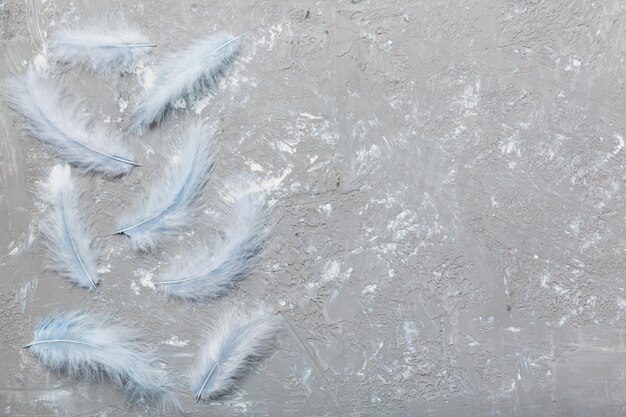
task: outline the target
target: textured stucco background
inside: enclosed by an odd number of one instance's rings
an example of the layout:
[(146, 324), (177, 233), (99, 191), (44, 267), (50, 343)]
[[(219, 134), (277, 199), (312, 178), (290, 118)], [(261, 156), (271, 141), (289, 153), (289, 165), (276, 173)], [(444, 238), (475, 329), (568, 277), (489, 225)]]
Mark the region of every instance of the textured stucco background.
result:
[[(221, 157), (205, 198), (211, 208), (229, 175), (247, 171), (271, 197), (273, 238), (257, 271), (232, 295), (210, 305), (186, 306), (165, 300), (153, 291), (152, 279), (171, 258), (211, 229), (212, 211), (205, 214), (206, 224), (154, 255), (136, 256), (122, 236), (102, 236), (102, 282), (100, 294), (92, 295), (43, 270), (38, 224), (49, 208), (42, 200), (42, 184), (57, 161), (49, 149), (21, 132), (14, 114), (0, 104), (0, 413), (16, 416), (70, 415), (93, 416), (149, 415), (145, 410), (125, 410), (122, 393), (106, 384), (68, 380), (48, 371), (20, 346), (29, 341), (37, 321), (46, 313), (81, 306), (108, 313), (145, 330), (147, 344), (156, 349), (175, 375), (184, 375), (207, 320), (225, 305), (253, 306), (261, 302), (280, 311), (286, 322), (277, 351), (244, 382), (240, 393), (227, 401), (198, 405), (185, 392), (180, 395), (188, 415), (327, 416), (626, 416), (625, 170), (626, 102), (626, 5), (618, 0), (428, 1), (392, 0), (178, 1), (0, 0), (0, 78), (34, 67), (53, 76), (85, 99), (85, 111), (129, 139), (143, 167), (116, 181), (87, 176), (90, 192), (84, 197), (102, 235), (114, 230), (114, 219), (134, 201), (167, 162), (167, 145), (194, 119), (220, 120)], [(159, 58), (219, 28), (236, 34), (248, 31), (242, 57), (214, 95), (185, 104), (161, 128), (137, 139), (128, 134), (131, 110), (150, 81)], [(139, 27), (160, 46), (132, 73), (102, 78), (47, 62), (45, 40), (57, 27), (120, 15)]]

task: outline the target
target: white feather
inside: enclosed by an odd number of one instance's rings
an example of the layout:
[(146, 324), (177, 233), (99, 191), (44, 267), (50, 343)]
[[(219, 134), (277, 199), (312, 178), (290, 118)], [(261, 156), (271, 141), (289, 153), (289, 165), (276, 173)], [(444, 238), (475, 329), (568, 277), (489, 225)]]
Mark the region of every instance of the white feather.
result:
[(93, 222), (86, 217), (79, 206), (79, 200), (84, 191), (82, 183), (77, 183), (72, 177), (69, 165), (59, 167), (53, 173), (56, 181), (52, 192), (53, 210), (49, 217), (44, 223), (42, 230), (45, 238), (47, 253), (47, 263), (49, 267), (68, 279), (77, 286), (90, 289), (95, 289), (99, 281), (97, 270), (97, 263), (98, 255), (92, 246), (93, 228)]
[(158, 287), (162, 292), (171, 296), (191, 301), (208, 300), (216, 298), (224, 294), (249, 274), (253, 266), (265, 240), (265, 233), (264, 228), (267, 216), (267, 209), (264, 196), (258, 192), (249, 192), (238, 197), (227, 209), (223, 234), (193, 250), (187, 255), (178, 260), (165, 272), (161, 281), (157, 283)]
[(135, 128), (139, 133), (154, 123), (160, 123), (166, 114), (178, 99), (191, 96), (198, 97), (205, 95), (207, 90), (215, 86), (219, 78), (233, 61), (239, 49), (240, 43), (238, 38), (224, 32), (220, 32), (197, 42), (187, 49), (167, 59), (158, 69), (154, 85), (140, 101), (134, 113)]
[(80, 310), (53, 315), (41, 321), (35, 331), (33, 340), (26, 346), (42, 363), (56, 371), (75, 377), (97, 380), (104, 374), (116, 385), (124, 390), (131, 404), (141, 404), (158, 407), (162, 409), (178, 408), (177, 402), (171, 390), (172, 384), (166, 372), (161, 369), (153, 354), (139, 341), (139, 336), (134, 328), (115, 323), (109, 316), (94, 314)]
[(235, 311), (225, 311), (218, 319), (214, 328), (208, 331), (205, 341), (197, 356), (196, 363), (191, 372), (191, 387), (197, 401), (216, 399), (230, 393), (237, 387), (237, 383), (250, 371), (253, 365), (268, 355), (273, 348), (279, 325), (275, 317), (266, 313), (261, 310), (250, 315), (245, 315)]
[(118, 138), (104, 133), (102, 128), (89, 128), (93, 123), (82, 116), (82, 104), (76, 100), (73, 104), (66, 98), (62, 89), (50, 84), (39, 78), (32, 71), (24, 76), (10, 80), (3, 88), (1, 94), (8, 106), (21, 115), (27, 131), (47, 144), (65, 161), (88, 172), (98, 172), (111, 177), (127, 174), (138, 164), (132, 161), (132, 155)]
[(59, 30), (52, 35), (48, 49), (49, 57), (74, 66), (81, 66), (100, 74), (105, 74), (115, 70), (130, 70), (151, 48), (156, 46), (137, 30), (120, 25), (109, 27), (96, 26), (87, 28)]
[(177, 163), (173, 163), (163, 175), (152, 183), (147, 194), (139, 204), (129, 212), (123, 215), (118, 224), (118, 233), (123, 233), (129, 236), (135, 248), (142, 251), (155, 249), (162, 240), (178, 235), (187, 229), (195, 216), (199, 196), (207, 182), (214, 165), (216, 143), (213, 136), (213, 130), (205, 125), (200, 124), (191, 129), (181, 151), (180, 159)]

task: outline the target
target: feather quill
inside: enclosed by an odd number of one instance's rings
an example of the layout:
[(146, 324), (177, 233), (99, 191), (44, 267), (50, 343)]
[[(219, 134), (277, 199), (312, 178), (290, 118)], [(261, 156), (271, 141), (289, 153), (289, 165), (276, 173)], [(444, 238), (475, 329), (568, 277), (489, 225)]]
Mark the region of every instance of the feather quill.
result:
[(196, 363), (191, 372), (191, 387), (197, 401), (216, 399), (230, 393), (237, 387), (238, 383), (250, 370), (253, 365), (268, 355), (273, 348), (279, 326), (276, 318), (260, 310), (248, 316), (232, 311), (226, 311), (218, 320), (216, 327), (208, 332), (204, 344), (200, 350)]
[(239, 38), (224, 32), (219, 32), (194, 44), (186, 50), (175, 55), (166, 60), (158, 69), (154, 85), (144, 96), (140, 101), (134, 113), (135, 130), (140, 132), (154, 123), (160, 123), (164, 117), (177, 100), (191, 96), (196, 97), (204, 95), (206, 91), (214, 87), (227, 68), (234, 60), (239, 50), (240, 45)]
[(24, 76), (14, 79), (4, 86), (0, 94), (10, 108), (20, 114), (25, 123), (25, 128), (28, 132), (53, 148), (60, 158), (69, 163), (88, 172), (98, 172), (111, 177), (127, 174), (138, 164), (132, 161), (132, 155), (122, 144), (120, 139), (106, 135), (100, 128), (90, 129), (91, 122), (81, 117), (81, 102), (69, 103), (62, 89), (46, 83), (31, 71)]
[(198, 204), (198, 198), (208, 180), (214, 165), (216, 144), (212, 130), (205, 125), (199, 124), (192, 128), (183, 147), (179, 160), (171, 165), (165, 175), (154, 182), (151, 186), (147, 195), (134, 209), (122, 216), (118, 226), (118, 233), (123, 233), (130, 237), (134, 247), (140, 251), (154, 250), (162, 240), (179, 234), (188, 228), (194, 216)]
[(177, 407), (177, 402), (171, 390), (172, 385), (167, 374), (159, 366), (153, 355), (139, 341), (138, 335), (134, 329), (114, 322), (109, 316), (94, 314), (82, 310), (53, 315), (41, 321), (35, 331), (33, 340), (25, 346), (37, 357), (40, 362), (56, 371), (75, 377), (97, 380), (104, 374), (117, 386), (124, 390), (130, 404), (142, 404), (164, 408)]
[(118, 25), (118, 27), (94, 27), (79, 29), (69, 29), (57, 31), (52, 35), (48, 50), (49, 54), (53, 59), (76, 66), (81, 66), (102, 75), (115, 70), (130, 70), (139, 60), (145, 54), (156, 45), (150, 42), (145, 36), (135, 29)]
[(48, 257), (48, 266), (53, 270), (64, 276), (77, 286), (90, 289), (95, 289), (99, 281), (97, 270), (97, 263), (98, 255), (92, 246), (93, 224), (81, 211), (79, 205), (80, 198), (84, 191), (82, 183), (76, 183), (72, 177), (69, 165), (55, 167), (51, 176), (53, 209), (51, 215), (44, 223), (42, 230), (44, 235)]
[(165, 279), (157, 283), (159, 290), (170, 296), (191, 301), (197, 301), (214, 299), (224, 294), (249, 274), (264, 243), (266, 234), (264, 230), (267, 216), (267, 209), (264, 196), (258, 192), (249, 192), (236, 198), (227, 210), (226, 225), (222, 235), (211, 241), (207, 241), (202, 245), (177, 261), (164, 274)]

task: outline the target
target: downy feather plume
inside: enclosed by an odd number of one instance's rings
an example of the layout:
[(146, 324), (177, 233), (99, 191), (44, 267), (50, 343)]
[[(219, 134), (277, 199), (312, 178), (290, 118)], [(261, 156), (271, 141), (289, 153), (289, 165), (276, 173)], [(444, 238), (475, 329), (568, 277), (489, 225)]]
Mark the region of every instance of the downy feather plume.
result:
[(215, 328), (209, 331), (197, 357), (196, 363), (191, 372), (191, 387), (197, 401), (216, 399), (230, 393), (237, 387), (238, 383), (250, 370), (253, 365), (268, 355), (273, 348), (279, 326), (275, 317), (261, 311), (245, 316), (238, 312), (227, 311), (219, 318)]
[(90, 289), (95, 289), (99, 281), (97, 270), (97, 252), (92, 248), (93, 224), (81, 211), (79, 201), (84, 191), (82, 184), (74, 181), (71, 174), (69, 165), (55, 167), (51, 176), (53, 210), (49, 218), (44, 222), (42, 230), (45, 238), (48, 266), (53, 270), (64, 276), (77, 286)]
[(138, 335), (134, 329), (114, 322), (110, 317), (79, 310), (53, 315), (41, 321), (37, 327), (32, 341), (25, 346), (37, 357), (40, 362), (56, 371), (75, 377), (100, 380), (104, 373), (114, 384), (124, 390), (130, 403), (154, 406), (166, 409), (177, 405), (167, 373), (162, 370), (152, 354), (139, 341)]
[(146, 197), (133, 209), (122, 217), (118, 225), (118, 233), (123, 233), (129, 236), (135, 248), (142, 251), (153, 250), (157, 247), (161, 240), (178, 235), (188, 228), (193, 219), (198, 204), (198, 198), (206, 183), (214, 166), (216, 142), (213, 137), (213, 131), (205, 125), (199, 124), (192, 128), (177, 160), (162, 177), (158, 179), (151, 185)]
[(140, 101), (134, 113), (135, 128), (139, 133), (154, 123), (160, 123), (175, 102), (181, 98), (194, 97), (201, 97), (210, 89), (215, 87), (218, 80), (237, 55), (240, 45), (239, 38), (223, 32), (219, 32), (194, 44), (189, 48), (169, 58), (158, 68), (154, 85)]
[(164, 275), (164, 279), (156, 284), (161, 292), (174, 297), (191, 301), (210, 300), (218, 297), (224, 294), (249, 274), (262, 247), (265, 239), (265, 233), (264, 228), (267, 216), (267, 209), (264, 196), (258, 192), (250, 192), (236, 198), (232, 204), (228, 207), (225, 220), (226, 224), (223, 234), (199, 247), (175, 262)]
[(140, 58), (156, 45), (149, 42), (147, 38), (137, 30), (120, 25), (116, 27), (93, 27), (81, 29), (70, 29), (57, 31), (52, 36), (48, 49), (49, 55), (54, 59), (71, 65), (84, 67), (102, 75), (115, 70), (130, 70), (136, 65)]
[(21, 115), (25, 123), (25, 129), (31, 134), (51, 146), (59, 157), (72, 165), (89, 172), (97, 172), (113, 177), (127, 174), (138, 164), (132, 161), (132, 155), (122, 144), (120, 139), (107, 135), (100, 129), (90, 129), (91, 122), (81, 117), (81, 102), (69, 103), (62, 89), (47, 83), (32, 72), (23, 76), (12, 80), (4, 86), (0, 94), (6, 102), (8, 106)]

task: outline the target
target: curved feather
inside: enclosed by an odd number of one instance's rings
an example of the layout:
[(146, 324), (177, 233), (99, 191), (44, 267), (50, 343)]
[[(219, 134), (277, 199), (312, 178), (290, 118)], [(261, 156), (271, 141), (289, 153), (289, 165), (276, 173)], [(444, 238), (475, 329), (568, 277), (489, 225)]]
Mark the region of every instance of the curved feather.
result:
[(134, 329), (116, 323), (108, 316), (94, 314), (81, 310), (53, 315), (42, 320), (36, 328), (33, 340), (27, 346), (40, 362), (56, 371), (76, 377), (98, 380), (103, 373), (116, 385), (124, 390), (130, 403), (135, 404), (140, 403), (165, 408), (176, 407), (177, 403), (171, 391), (171, 383), (166, 373), (159, 368), (154, 356), (139, 343), (137, 334)]
[(100, 74), (104, 74), (118, 69), (125, 70), (131, 69), (155, 44), (149, 42), (148, 38), (135, 29), (120, 25), (116, 27), (95, 27), (76, 29), (66, 29), (55, 32), (52, 36), (48, 48), (49, 55), (56, 60), (75, 66), (81, 66)]
[(177, 235), (187, 229), (193, 218), (197, 204), (198, 197), (205, 185), (214, 166), (216, 142), (213, 137), (213, 131), (205, 125), (200, 124), (191, 129), (183, 148), (178, 162), (172, 164), (164, 176), (158, 179), (152, 184), (146, 197), (133, 209), (128, 213), (124, 215), (118, 224), (118, 233), (123, 233), (130, 237), (133, 245), (136, 249), (143, 250), (155, 249), (161, 240)]
[(216, 298), (224, 294), (249, 274), (262, 247), (265, 240), (264, 228), (267, 216), (267, 209), (264, 196), (257, 191), (240, 196), (230, 205), (226, 219), (226, 227), (222, 235), (198, 248), (174, 263), (164, 275), (165, 279), (157, 283), (159, 290), (168, 295), (191, 301), (208, 300)]
[(208, 89), (213, 88), (226, 69), (234, 60), (239, 50), (240, 44), (239, 38), (223, 32), (220, 32), (197, 42), (187, 49), (167, 59), (158, 69), (154, 85), (144, 96), (140, 101), (133, 115), (136, 130), (140, 132), (154, 123), (160, 123), (169, 110), (177, 100), (190, 96), (198, 97), (204, 95)]
[(98, 254), (92, 249), (93, 223), (80, 211), (79, 200), (84, 191), (82, 184), (76, 183), (72, 178), (69, 165), (56, 168), (53, 172), (55, 187), (53, 199), (54, 207), (50, 216), (45, 222), (42, 230), (45, 238), (49, 267), (67, 278), (74, 284), (81, 287), (95, 290), (99, 280), (97, 265)]
[(31, 71), (24, 76), (12, 80), (3, 87), (1, 94), (8, 106), (21, 115), (25, 123), (24, 128), (31, 134), (51, 146), (61, 159), (88, 172), (97, 172), (113, 177), (127, 174), (138, 164), (132, 161), (132, 155), (122, 144), (120, 139), (106, 135), (99, 129), (89, 129), (90, 122), (81, 117), (81, 102), (69, 103), (61, 89), (46, 83)]
[(275, 318), (261, 310), (248, 316), (232, 311), (225, 312), (218, 320), (216, 327), (207, 333), (206, 339), (198, 355), (197, 361), (191, 373), (191, 387), (197, 401), (216, 399), (230, 393), (236, 388), (237, 384), (250, 370), (253, 365), (268, 355), (273, 348), (279, 325)]

